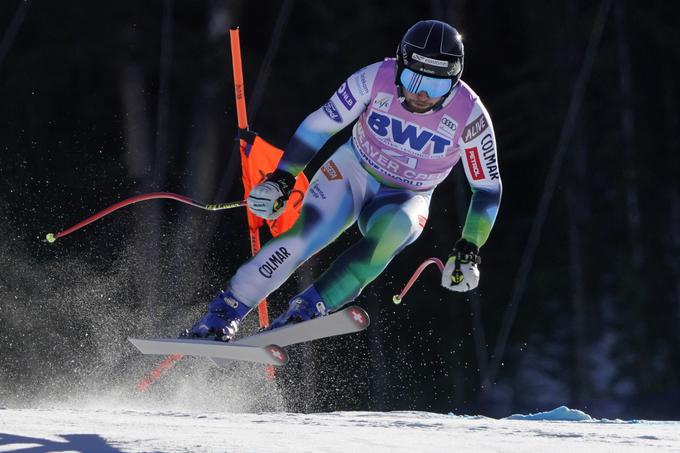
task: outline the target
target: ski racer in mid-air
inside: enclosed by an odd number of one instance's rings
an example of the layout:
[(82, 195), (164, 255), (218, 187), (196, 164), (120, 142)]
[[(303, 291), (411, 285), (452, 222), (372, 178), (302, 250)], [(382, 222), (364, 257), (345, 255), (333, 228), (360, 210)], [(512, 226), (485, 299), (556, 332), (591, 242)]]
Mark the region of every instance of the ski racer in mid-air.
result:
[(442, 274), (442, 286), (453, 291), (468, 291), (477, 287), (479, 280), (479, 249), (487, 241), (498, 212), (502, 190), (494, 131), (489, 115), (479, 98), (461, 78), (464, 59), (462, 38), (455, 28), (436, 19), (417, 22), (404, 35), (398, 47), (396, 56), (364, 67), (349, 77), (323, 106), (309, 115), (299, 126), (286, 148), (277, 169), (251, 191), (247, 199), (248, 209), (264, 219), (274, 219), (282, 213), (297, 176), (329, 138), (356, 120), (350, 140), (338, 148), (314, 175), (304, 200), (300, 216), (292, 228), (267, 243), (256, 255), (240, 266), (227, 285), (209, 305), (208, 311), (183, 336), (229, 341), (234, 338), (241, 320), (262, 300), (284, 283), (299, 266), (357, 222), (363, 237), (336, 259), (312, 285), (291, 299), (288, 310), (272, 322), (271, 328), (323, 316), (354, 300), (369, 283), (379, 276), (397, 254), (418, 238), (426, 224), (432, 193), (460, 160), (472, 190), (472, 196), (461, 238), (456, 241)]

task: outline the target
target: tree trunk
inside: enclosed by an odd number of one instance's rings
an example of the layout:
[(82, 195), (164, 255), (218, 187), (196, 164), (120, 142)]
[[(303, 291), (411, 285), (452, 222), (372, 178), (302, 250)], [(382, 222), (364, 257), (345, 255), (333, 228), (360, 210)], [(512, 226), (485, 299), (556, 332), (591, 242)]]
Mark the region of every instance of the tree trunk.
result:
[(120, 88), (122, 108), (124, 120), (124, 129), (126, 149), (125, 160), (129, 177), (138, 180), (143, 180), (148, 177), (151, 165), (152, 155), (150, 141), (150, 129), (146, 101), (140, 94), (145, 92), (145, 79), (143, 67), (138, 62), (131, 61), (124, 63), (120, 75)]
[[(675, 301), (675, 311), (676, 323), (680, 325), (680, 184), (676, 177), (669, 192), (669, 210), (670, 216), (669, 227), (670, 231), (669, 238), (664, 249), (665, 261), (668, 265), (674, 286), (673, 290)], [(666, 75), (665, 118), (667, 118), (667, 132), (669, 150), (678, 150), (680, 146), (680, 140), (677, 133), (680, 128), (680, 115), (676, 101), (678, 94), (676, 81), (674, 73), (666, 69)], [(680, 175), (680, 161), (675, 159), (669, 174)], [(675, 329), (676, 339), (676, 344), (680, 344), (680, 329)]]
[[(586, 303), (584, 273), (585, 260), (584, 255), (584, 241), (583, 234), (587, 221), (590, 217), (587, 188), (587, 160), (588, 154), (587, 139), (584, 135), (586, 121), (585, 112), (577, 117), (571, 140), (571, 150), (569, 154), (572, 159), (571, 166), (567, 171), (567, 189), (565, 193), (568, 216), (568, 229), (569, 267), (571, 290), (571, 336), (574, 345), (570, 348), (573, 367), (570, 379), (571, 399), (577, 407), (582, 405), (586, 397), (586, 391), (588, 380), (586, 364), (587, 360), (587, 335), (585, 309)], [(581, 48), (573, 44), (568, 47), (567, 60), (572, 68), (577, 68), (579, 63)], [(577, 2), (571, 1), (568, 8), (568, 15), (576, 22), (580, 11)]]
[[(614, 2), (614, 18), (618, 51), (621, 134), (621, 142), (624, 170), (624, 187), (628, 241), (630, 263), (629, 267), (632, 280), (627, 278), (622, 285), (628, 292), (632, 330), (628, 334), (635, 344), (645, 348), (651, 337), (649, 331), (650, 327), (645, 316), (645, 309), (647, 305), (648, 293), (645, 287), (636, 281), (644, 282), (646, 271), (639, 202), (638, 174), (634, 144), (634, 133), (636, 125), (633, 104), (632, 72), (627, 39), (628, 33), (625, 17), (625, 0)], [(637, 382), (638, 390), (648, 387), (651, 374), (645, 370), (653, 366), (654, 358), (652, 354), (643, 354), (642, 363), (638, 363), (632, 377)]]
[(635, 119), (633, 107), (633, 97), (632, 76), (628, 44), (626, 40), (627, 33), (625, 21), (625, 2), (621, 0), (614, 3), (614, 15), (616, 26), (619, 62), (619, 90), (622, 104), (621, 113), (621, 129), (626, 181), (625, 191), (626, 203), (626, 215), (630, 246), (630, 257), (634, 275), (642, 275), (644, 263), (644, 255), (641, 237), (641, 221), (638, 192), (638, 175), (634, 149), (634, 139)]
[[(223, 137), (236, 128), (236, 118), (230, 117), (225, 118), (224, 110), (235, 111), (231, 105), (224, 105), (232, 99), (221, 90), (230, 74), (225, 71), (224, 47), (228, 45), (228, 27), (234, 21), (234, 5), (229, 9), (223, 2), (211, 1), (206, 9), (205, 36), (206, 46), (213, 49), (206, 53), (211, 56), (198, 69), (201, 75), (193, 97), (189, 136), (186, 146), (186, 170), (183, 174), (183, 186), (188, 196), (208, 203), (229, 201), (225, 197), (231, 187), (240, 180), (237, 173), (239, 153), (230, 140), (225, 146)], [(197, 267), (206, 262), (210, 244), (223, 217), (244, 215), (241, 210), (225, 213), (200, 213), (195, 208), (182, 206), (179, 214), (172, 255), (175, 262), (188, 255), (190, 261)], [(193, 282), (187, 285), (184, 297), (189, 298), (202, 284), (200, 269), (195, 269)], [(221, 191), (219, 185), (224, 174), (230, 175)], [(245, 231), (243, 237), (233, 238), (234, 242), (246, 241), (247, 235)], [(233, 90), (226, 89), (226, 93), (231, 94)], [(227, 168), (221, 166), (226, 162)]]
[[(125, 159), (128, 175), (139, 183), (142, 192), (149, 192), (152, 188), (154, 153), (152, 145), (152, 128), (150, 123), (148, 99), (144, 95), (147, 91), (147, 76), (143, 62), (134, 59), (121, 62), (119, 90), (120, 91), (122, 115), (124, 119), (124, 129), (126, 149)], [(150, 255), (156, 243), (149, 240), (150, 231), (149, 222), (153, 231), (160, 213), (157, 204), (151, 203), (132, 207), (136, 224), (134, 229), (133, 248), (143, 259), (131, 261), (138, 268), (132, 273), (137, 276), (135, 283), (139, 290), (138, 297), (146, 303), (152, 303), (152, 287), (155, 281), (157, 265), (155, 256)], [(135, 44), (141, 37), (136, 33), (130, 33), (123, 38)]]
[[(568, 187), (566, 193), (566, 202), (568, 209), (569, 266), (571, 289), (572, 320), (571, 318), (573, 345), (572, 349), (574, 366), (571, 382), (572, 400), (576, 407), (581, 407), (587, 397), (586, 392), (588, 381), (586, 362), (587, 362), (587, 335), (585, 309), (586, 304), (584, 270), (585, 261), (583, 254), (584, 246), (583, 234), (586, 221), (590, 216), (587, 202), (588, 196), (585, 189), (586, 185), (586, 162), (587, 150), (581, 139), (581, 143), (576, 143), (573, 148), (574, 167), (572, 171), (572, 176), (568, 178)], [(576, 130), (584, 130), (577, 126)]]
[(0, 70), (2, 69), (3, 63), (11, 48), (17, 35), (23, 24), (29, 8), (31, 4), (31, 0), (20, 1), (12, 20), (3, 35), (2, 40), (0, 40)]

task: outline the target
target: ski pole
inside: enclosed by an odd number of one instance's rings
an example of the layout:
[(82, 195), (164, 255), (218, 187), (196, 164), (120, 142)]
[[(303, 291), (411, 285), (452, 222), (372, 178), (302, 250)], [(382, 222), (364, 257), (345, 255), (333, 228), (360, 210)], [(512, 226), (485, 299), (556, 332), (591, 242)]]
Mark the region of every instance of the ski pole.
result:
[(431, 264), (436, 264), (440, 272), (443, 272), (444, 266), (443, 262), (438, 258), (432, 257), (423, 261), (411, 277), (404, 288), (401, 293), (393, 296), (393, 301), (395, 304), (399, 304), (423, 271), (427, 267)]
[(160, 379), (161, 375), (166, 371), (172, 368), (176, 362), (180, 361), (184, 356), (179, 354), (172, 354), (174, 355), (167, 356), (158, 366), (148, 373), (137, 383), (136, 387), (138, 391), (142, 392), (146, 390), (153, 384)]
[(96, 221), (113, 212), (126, 206), (139, 202), (154, 199), (171, 199), (177, 201), (202, 209), (212, 211), (230, 209), (245, 206), (246, 202), (242, 200), (224, 203), (205, 203), (197, 201), (185, 196), (167, 192), (155, 192), (131, 197), (114, 204), (105, 209), (66, 229), (57, 233), (48, 233), (46, 236), (46, 242), (53, 243), (58, 239), (82, 228), (91, 223)]

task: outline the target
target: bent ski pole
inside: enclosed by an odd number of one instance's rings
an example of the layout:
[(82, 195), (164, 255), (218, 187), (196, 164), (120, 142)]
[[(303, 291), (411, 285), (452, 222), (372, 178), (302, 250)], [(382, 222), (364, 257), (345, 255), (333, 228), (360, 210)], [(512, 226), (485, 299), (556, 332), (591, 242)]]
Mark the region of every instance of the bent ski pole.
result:
[(131, 197), (114, 204), (90, 217), (76, 224), (69, 228), (57, 233), (48, 233), (45, 240), (50, 243), (54, 242), (59, 238), (63, 237), (88, 225), (117, 210), (129, 205), (142, 201), (154, 199), (171, 199), (177, 201), (202, 209), (212, 211), (230, 209), (245, 206), (246, 202), (242, 200), (224, 203), (205, 203), (197, 201), (185, 196), (167, 192), (155, 192)]
[(393, 296), (393, 301), (395, 304), (399, 304), (423, 271), (428, 266), (431, 264), (436, 264), (440, 272), (443, 272), (444, 266), (443, 262), (438, 258), (432, 257), (423, 261), (411, 277), (404, 288), (401, 293)]

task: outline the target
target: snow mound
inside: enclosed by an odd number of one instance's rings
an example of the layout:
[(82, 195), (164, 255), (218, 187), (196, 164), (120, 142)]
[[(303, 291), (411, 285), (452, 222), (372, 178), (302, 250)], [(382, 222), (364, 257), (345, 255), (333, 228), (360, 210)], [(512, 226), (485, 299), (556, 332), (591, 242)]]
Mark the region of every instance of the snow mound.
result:
[(560, 406), (550, 411), (542, 412), (526, 415), (522, 414), (514, 414), (505, 418), (511, 420), (537, 420), (560, 421), (593, 421), (591, 416), (579, 410), (571, 409), (565, 406)]

